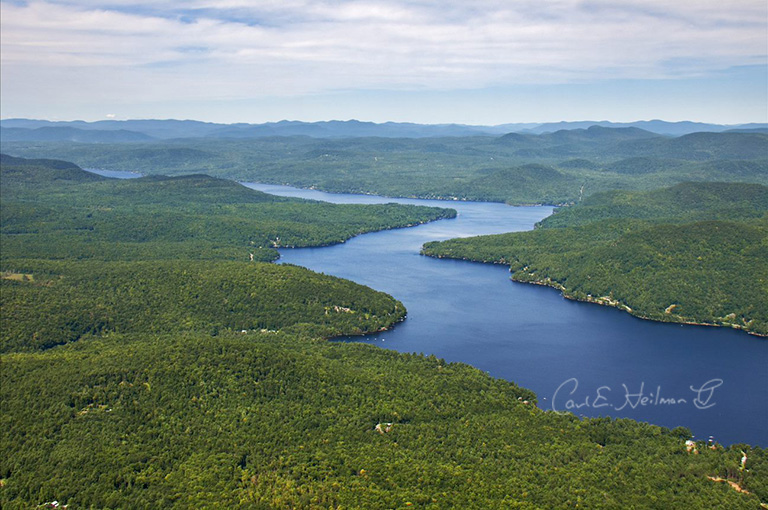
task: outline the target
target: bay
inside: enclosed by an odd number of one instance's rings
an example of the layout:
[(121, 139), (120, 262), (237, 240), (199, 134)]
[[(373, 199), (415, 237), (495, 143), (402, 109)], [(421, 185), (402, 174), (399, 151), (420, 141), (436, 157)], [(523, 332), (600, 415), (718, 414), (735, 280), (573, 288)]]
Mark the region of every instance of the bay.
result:
[(660, 323), (639, 319), (617, 309), (566, 300), (554, 289), (510, 281), (507, 267), (460, 261), (435, 259), (419, 255), (420, 246), (429, 241), (477, 235), (527, 230), (552, 212), (552, 207), (512, 207), (495, 203), (386, 198), (369, 195), (334, 194), (274, 185), (246, 183), (249, 187), (273, 194), (339, 203), (382, 203), (391, 202), (456, 208), (459, 217), (414, 227), (360, 235), (342, 244), (323, 248), (281, 249), (281, 262), (295, 264), (328, 274), (347, 278), (393, 295), (405, 304), (409, 318), (389, 331), (365, 337), (346, 338), (342, 341), (360, 341), (403, 352), (431, 354), (451, 362), (463, 362), (536, 391), (541, 409), (574, 412), (578, 415), (631, 418), (668, 427), (687, 426), (697, 439), (768, 446), (768, 341), (731, 329)]

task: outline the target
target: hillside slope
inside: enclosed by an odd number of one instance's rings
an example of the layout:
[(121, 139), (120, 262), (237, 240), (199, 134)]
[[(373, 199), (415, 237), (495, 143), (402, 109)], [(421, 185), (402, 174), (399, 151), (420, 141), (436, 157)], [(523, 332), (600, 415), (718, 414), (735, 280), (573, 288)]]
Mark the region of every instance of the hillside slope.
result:
[(768, 185), (768, 134), (756, 132), (696, 133), (674, 138), (655, 134), (635, 128), (609, 128), (593, 126), (587, 129), (564, 130), (539, 135), (515, 133), (498, 136), (482, 136), (419, 138), (392, 138), (372, 137), (321, 139), (300, 136), (284, 137), (178, 140), (125, 144), (93, 144), (62, 142), (2, 142), (3, 151), (19, 156), (50, 157), (71, 160), (85, 167), (175, 175), (202, 173), (230, 179), (309, 187), (335, 192), (368, 193), (390, 196), (498, 201), (514, 204), (573, 204), (595, 193), (614, 189), (645, 190), (691, 181), (736, 181)]
[[(406, 310), (394, 298), (348, 281), (292, 266), (259, 263), (245, 258), (256, 233), (235, 228), (244, 217), (259, 233), (273, 215), (284, 215), (273, 233), (282, 240), (290, 230), (297, 243), (314, 244), (327, 240), (323, 233), (439, 218), (450, 211), (395, 206), (346, 208), (270, 197), (206, 176), (87, 182), (47, 182), (61, 163), (33, 163), (35, 177), (13, 169), (17, 184), (2, 187), (1, 315), (4, 352), (0, 359), (0, 503), (4, 509), (38, 508), (55, 501), (73, 508), (571, 508), (577, 506), (592, 508), (753, 508), (768, 500), (768, 457), (763, 449), (740, 445), (710, 449), (702, 442), (685, 447), (691, 431), (680, 428), (673, 430), (627, 420), (583, 419), (538, 409), (534, 393), (465, 365), (416, 354), (402, 354), (362, 344), (326, 342), (327, 337), (376, 330), (401, 320)], [(739, 469), (743, 450), (749, 457), (747, 469)], [(712, 480), (725, 479), (743, 492)]]
[(541, 227), (533, 231), (427, 243), (422, 253), (432, 256), (508, 264), (514, 280), (548, 285), (561, 290), (567, 297), (618, 307), (640, 317), (663, 321), (729, 326), (768, 336), (768, 190), (765, 186), (722, 183), (687, 183), (670, 188), (647, 192), (611, 192), (592, 196), (579, 205), (561, 210), (541, 223)]

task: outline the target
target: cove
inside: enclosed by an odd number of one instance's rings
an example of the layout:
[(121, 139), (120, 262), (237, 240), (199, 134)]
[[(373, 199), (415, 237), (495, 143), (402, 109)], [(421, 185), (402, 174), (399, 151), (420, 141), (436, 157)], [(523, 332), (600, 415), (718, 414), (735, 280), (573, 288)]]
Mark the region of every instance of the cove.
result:
[(535, 391), (542, 410), (571, 411), (578, 415), (630, 418), (668, 427), (687, 426), (697, 439), (768, 446), (768, 341), (731, 329), (651, 322), (605, 306), (566, 300), (554, 289), (510, 281), (507, 267), (421, 256), (418, 251), (426, 241), (525, 230), (553, 212), (551, 207), (511, 207), (496, 203), (385, 198), (367, 195), (332, 194), (283, 186), (247, 183), (249, 187), (269, 193), (337, 203), (382, 203), (391, 202), (456, 208), (459, 217), (414, 227), (360, 235), (342, 244), (319, 248), (281, 249), (281, 262), (304, 266), (312, 270), (346, 278), (393, 295), (407, 306), (408, 319), (391, 330), (366, 337), (345, 338), (341, 341), (366, 342), (397, 351), (433, 354), (448, 361), (466, 363)]

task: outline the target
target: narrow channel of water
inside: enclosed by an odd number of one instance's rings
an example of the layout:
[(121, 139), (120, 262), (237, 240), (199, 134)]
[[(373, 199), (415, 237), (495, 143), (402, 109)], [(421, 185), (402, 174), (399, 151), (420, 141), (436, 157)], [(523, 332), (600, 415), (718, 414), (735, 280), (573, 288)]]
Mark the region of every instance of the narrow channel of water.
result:
[(276, 185), (246, 184), (252, 188), (279, 195), (342, 203), (372, 203), (393, 202), (456, 208), (460, 216), (416, 227), (366, 234), (332, 247), (281, 250), (281, 260), (352, 280), (386, 292), (401, 300), (408, 309), (408, 319), (388, 332), (353, 339), (404, 352), (420, 352), (472, 365), (537, 392), (541, 408), (573, 411), (587, 416), (606, 415), (630, 418), (670, 427), (687, 426), (700, 439), (713, 438), (724, 444), (744, 442), (768, 447), (768, 341), (730, 329), (667, 324), (641, 320), (613, 308), (566, 300), (554, 289), (512, 282), (505, 267), (458, 261), (432, 259), (419, 255), (419, 249), (426, 241), (532, 229), (534, 223), (551, 214), (552, 207), (511, 207), (493, 203), (399, 199), (362, 195), (331, 194)]

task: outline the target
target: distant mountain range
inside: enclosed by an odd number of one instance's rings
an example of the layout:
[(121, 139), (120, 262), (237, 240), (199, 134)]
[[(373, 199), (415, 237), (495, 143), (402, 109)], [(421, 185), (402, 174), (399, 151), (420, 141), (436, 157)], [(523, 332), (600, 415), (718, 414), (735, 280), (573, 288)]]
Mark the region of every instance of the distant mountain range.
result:
[(109, 130), (95, 129), (82, 129), (66, 126), (46, 126), (32, 129), (13, 127), (0, 127), (0, 137), (4, 142), (19, 141), (66, 141), (88, 143), (120, 143), (150, 141), (156, 139), (144, 133), (122, 129)]
[(522, 128), (520, 132), (539, 134), (562, 130), (585, 129), (594, 126), (613, 128), (637, 128), (654, 133), (663, 135), (678, 136), (699, 132), (720, 132), (736, 130), (750, 130), (768, 132), (768, 123), (758, 123), (735, 125), (726, 125), (702, 123), (686, 121), (678, 122), (670, 122), (659, 120), (650, 121), (639, 121), (627, 123), (617, 123), (606, 121), (585, 121), (549, 123), (541, 124), (533, 128)]
[(698, 132), (750, 131), (768, 133), (768, 124), (721, 125), (690, 122), (669, 122), (658, 120), (618, 123), (603, 121), (586, 121), (537, 124), (532, 123), (505, 124), (494, 126), (475, 126), (456, 124), (375, 123), (354, 120), (313, 122), (285, 121), (258, 124), (223, 124), (186, 120), (107, 120), (94, 122), (76, 121), (55, 121), (24, 119), (6, 119), (0, 121), (0, 138), (3, 142), (20, 141), (66, 141), (88, 143), (122, 143), (141, 142), (157, 139), (206, 138), (233, 138), (240, 139), (282, 136), (305, 136), (315, 138), (349, 138), (366, 137), (411, 138), (486, 136), (496, 136), (511, 133), (535, 134), (554, 133), (562, 131), (583, 130), (593, 127), (625, 129), (631, 128), (658, 135), (679, 136)]

